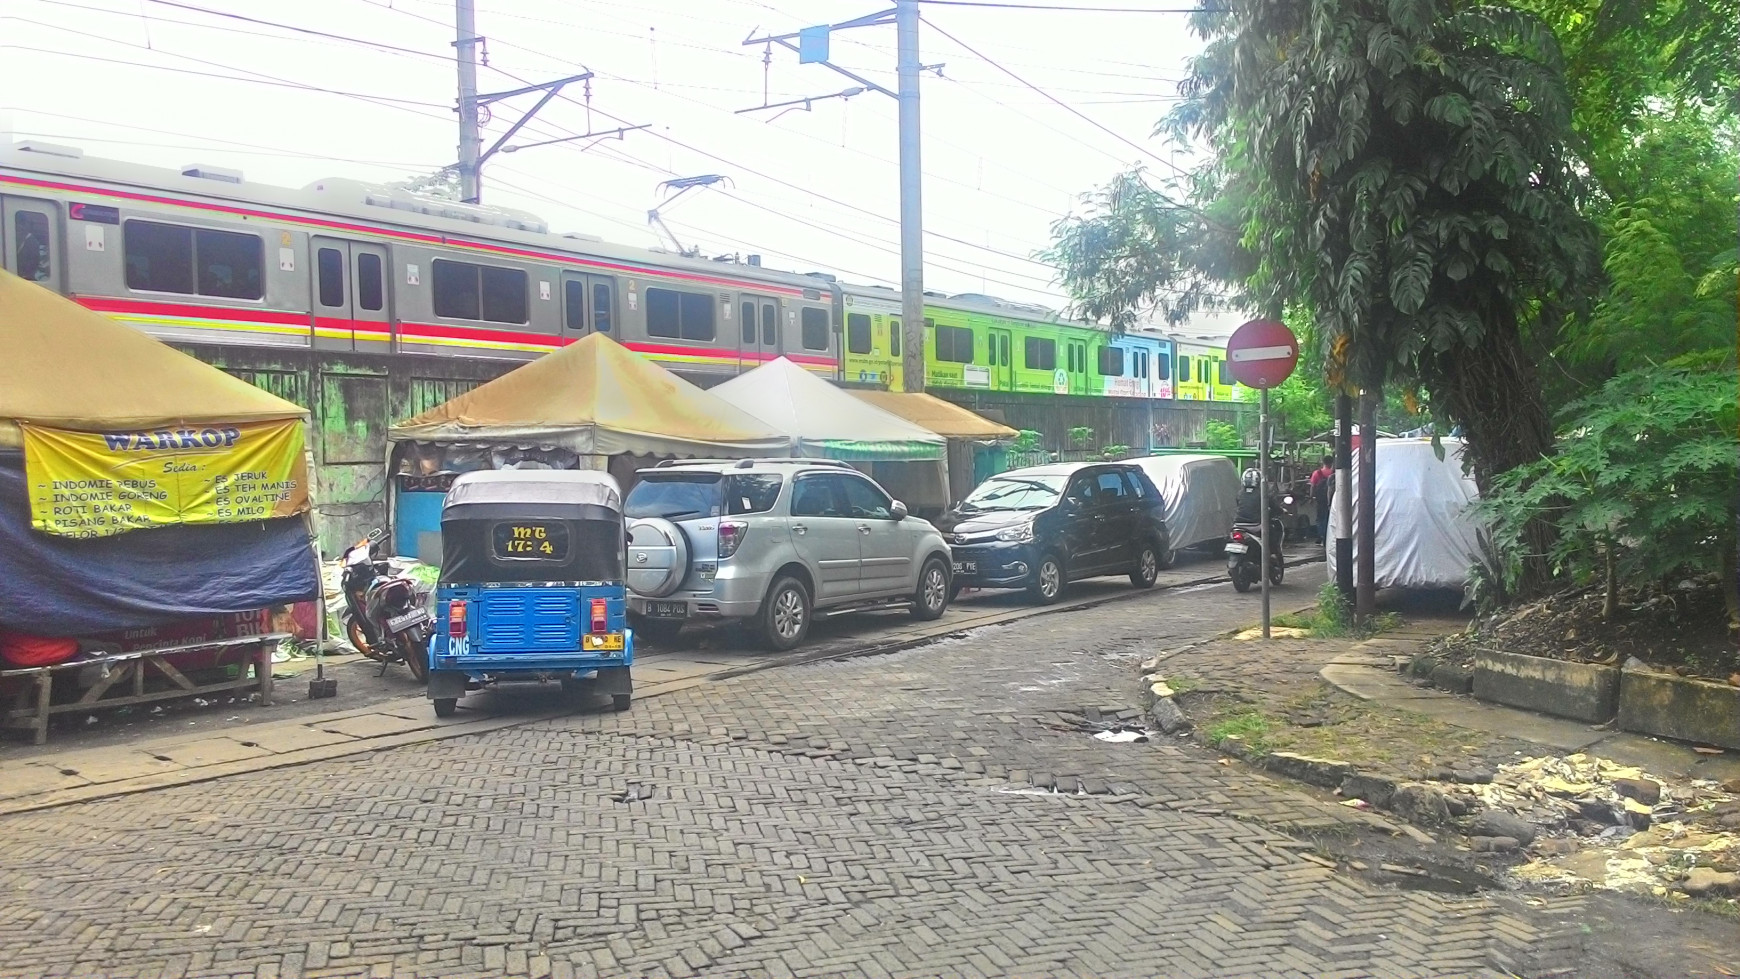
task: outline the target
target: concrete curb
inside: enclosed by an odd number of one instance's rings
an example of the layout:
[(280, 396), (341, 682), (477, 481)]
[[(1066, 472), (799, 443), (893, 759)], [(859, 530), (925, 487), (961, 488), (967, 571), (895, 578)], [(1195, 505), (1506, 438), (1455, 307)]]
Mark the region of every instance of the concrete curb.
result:
[[(262, 771), (308, 764), (405, 746), (488, 733), (506, 728), (573, 716), (573, 710), (523, 715), (496, 716), (292, 750), (268, 755), (53, 790), (0, 801), (0, 816), (41, 811), (90, 801), (188, 785)], [(849, 649), (800, 652), (639, 688), (635, 698), (648, 699), (696, 686), (785, 667), (890, 654), (958, 636), (975, 629), (1135, 599), (1165, 591), (1211, 584), (1225, 578), (1224, 573), (1161, 586), (1050, 606), (1019, 607), (881, 642), (872, 642)], [(345, 716), (378, 714), (383, 704), (283, 723), (307, 726), (328, 723)], [(1288, 562), (1291, 567), (1323, 560), (1318, 558)], [(153, 741), (126, 746), (131, 750), (143, 750)], [(52, 755), (31, 762), (52, 764)]]

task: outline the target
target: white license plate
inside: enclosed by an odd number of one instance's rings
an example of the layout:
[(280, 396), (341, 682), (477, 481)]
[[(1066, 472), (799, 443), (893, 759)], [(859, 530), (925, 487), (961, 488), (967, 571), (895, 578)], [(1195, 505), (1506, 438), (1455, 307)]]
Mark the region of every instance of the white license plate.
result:
[(1225, 549), (1226, 553), (1239, 554), (1247, 553), (1248, 549), (1247, 545), (1234, 543), (1226, 545)]
[(650, 617), (671, 618), (686, 618), (688, 609), (685, 602), (670, 602), (648, 601), (645, 614)]
[(387, 625), (388, 631), (396, 633), (409, 626), (428, 622), (431, 618), (426, 610), (418, 609), (389, 619)]
[(961, 574), (977, 574), (977, 569), (976, 562), (971, 561), (953, 562), (953, 573), (958, 575)]

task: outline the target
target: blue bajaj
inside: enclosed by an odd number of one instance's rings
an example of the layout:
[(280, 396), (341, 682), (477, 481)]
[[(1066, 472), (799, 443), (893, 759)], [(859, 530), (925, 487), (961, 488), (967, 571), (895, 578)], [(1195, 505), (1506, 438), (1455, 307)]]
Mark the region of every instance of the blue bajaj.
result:
[[(559, 681), (567, 692), (589, 689), (610, 696), (616, 711), (629, 708), (634, 638), (626, 626), (625, 556), (626, 536), (619, 487), (607, 474), (585, 471), (510, 470), (468, 473), (455, 480), (445, 499), (442, 517), (443, 560), (437, 593), (437, 623), (431, 643), (428, 694), (439, 717), (451, 716), (463, 694), (494, 683)], [(581, 685), (596, 673), (596, 684)]]

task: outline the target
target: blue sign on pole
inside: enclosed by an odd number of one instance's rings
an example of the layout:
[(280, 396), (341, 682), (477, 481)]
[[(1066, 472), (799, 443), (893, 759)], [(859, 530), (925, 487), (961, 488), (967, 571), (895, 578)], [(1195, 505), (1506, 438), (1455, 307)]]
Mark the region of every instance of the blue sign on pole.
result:
[(801, 64), (825, 62), (829, 56), (829, 36), (830, 28), (826, 25), (802, 29), (799, 33), (799, 55)]

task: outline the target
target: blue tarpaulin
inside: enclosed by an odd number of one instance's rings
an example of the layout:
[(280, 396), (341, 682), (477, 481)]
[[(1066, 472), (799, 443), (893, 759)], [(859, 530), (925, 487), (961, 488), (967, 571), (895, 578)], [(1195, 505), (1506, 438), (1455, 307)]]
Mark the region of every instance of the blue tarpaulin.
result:
[(153, 528), (88, 541), (57, 537), (31, 530), (23, 454), (0, 450), (0, 626), (36, 635), (69, 636), (163, 624), (181, 619), (258, 610), (274, 605), (315, 600), (320, 590), (319, 572), (302, 516), (245, 524)]

